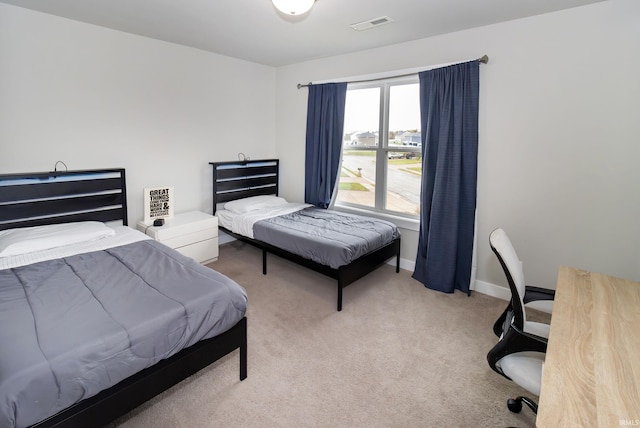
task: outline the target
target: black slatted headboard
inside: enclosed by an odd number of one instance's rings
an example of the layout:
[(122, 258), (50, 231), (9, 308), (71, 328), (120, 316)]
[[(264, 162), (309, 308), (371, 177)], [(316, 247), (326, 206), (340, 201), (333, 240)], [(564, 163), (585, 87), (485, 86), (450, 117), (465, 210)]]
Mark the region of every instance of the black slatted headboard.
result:
[(215, 214), (217, 210), (217, 204), (247, 197), (261, 195), (278, 195), (279, 159), (269, 159), (267, 160), (254, 160), (223, 162), (209, 162), (213, 167), (213, 213)]
[(88, 170), (9, 174), (0, 175), (0, 231), (4, 229), (81, 221), (100, 221), (105, 222), (121, 220), (127, 226), (126, 184), (124, 169), (106, 169), (102, 170)]

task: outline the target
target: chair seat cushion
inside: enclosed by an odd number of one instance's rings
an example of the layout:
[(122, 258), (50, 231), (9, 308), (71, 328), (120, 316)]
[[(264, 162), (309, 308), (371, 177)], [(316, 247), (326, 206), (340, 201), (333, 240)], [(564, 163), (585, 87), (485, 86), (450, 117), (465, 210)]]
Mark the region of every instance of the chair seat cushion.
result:
[(548, 339), (549, 335), (550, 325), (548, 324), (530, 321), (526, 321), (524, 327), (524, 332), (532, 334)]
[(542, 370), (545, 354), (537, 352), (520, 352), (508, 355), (499, 360), (499, 364), (504, 374), (517, 384), (536, 396), (539, 396), (541, 386)]
[(526, 304), (526, 308), (529, 308), (541, 311), (550, 314), (552, 314), (554, 302), (553, 300), (535, 300), (537, 301), (532, 301)]

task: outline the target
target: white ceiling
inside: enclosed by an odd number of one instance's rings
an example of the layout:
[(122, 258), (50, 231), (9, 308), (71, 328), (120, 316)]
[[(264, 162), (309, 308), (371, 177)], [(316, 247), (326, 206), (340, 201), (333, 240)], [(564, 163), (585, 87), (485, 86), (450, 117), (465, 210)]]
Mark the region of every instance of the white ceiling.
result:
[[(309, 13), (299, 17), (286, 17), (276, 12), (270, 0), (0, 0), (1, 2), (101, 26), (188, 46), (271, 66), (280, 66), (418, 39), (594, 3), (604, 0), (317, 0), (313, 8)], [(390, 17), (394, 22), (360, 32), (351, 29), (348, 25), (382, 16)]]

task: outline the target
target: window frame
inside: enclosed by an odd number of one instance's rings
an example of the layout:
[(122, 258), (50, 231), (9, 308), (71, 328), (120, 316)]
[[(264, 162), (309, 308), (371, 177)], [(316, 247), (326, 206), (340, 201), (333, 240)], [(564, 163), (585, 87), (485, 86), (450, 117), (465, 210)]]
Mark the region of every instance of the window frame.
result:
[[(348, 147), (348, 151), (375, 151), (375, 162), (376, 166), (375, 179), (376, 184), (375, 188), (374, 207), (338, 200), (337, 197), (339, 192), (340, 174), (338, 174), (338, 180), (334, 194), (332, 207), (367, 214), (373, 214), (378, 217), (399, 221), (407, 220), (406, 227), (412, 229), (419, 223), (419, 214), (412, 214), (386, 209), (388, 169), (389, 152), (416, 153), (421, 157), (422, 153), (421, 147), (413, 146), (389, 146), (389, 131), (390, 95), (392, 86), (399, 86), (420, 83), (417, 73), (416, 75), (349, 83), (346, 91), (373, 88), (380, 88), (380, 97), (378, 125), (378, 144), (374, 146), (364, 146)], [(347, 148), (343, 142), (341, 150), (340, 167), (341, 171), (344, 152)]]

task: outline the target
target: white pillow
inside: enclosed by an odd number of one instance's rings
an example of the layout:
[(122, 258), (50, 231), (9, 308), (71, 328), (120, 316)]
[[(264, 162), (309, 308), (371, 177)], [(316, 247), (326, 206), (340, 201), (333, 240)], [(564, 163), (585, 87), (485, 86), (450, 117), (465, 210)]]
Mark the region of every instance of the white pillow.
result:
[(80, 222), (50, 225), (11, 229), (0, 231), (0, 257), (5, 257), (28, 253), (81, 242), (91, 241), (106, 237), (115, 235), (115, 230), (104, 225), (104, 223), (92, 221)]
[(230, 201), (224, 204), (224, 209), (231, 211), (237, 214), (241, 214), (261, 209), (287, 204), (287, 202), (284, 198), (271, 195), (261, 195)]

